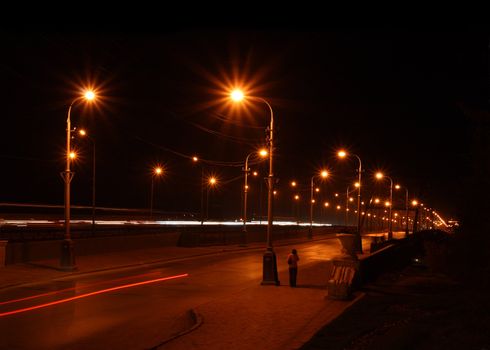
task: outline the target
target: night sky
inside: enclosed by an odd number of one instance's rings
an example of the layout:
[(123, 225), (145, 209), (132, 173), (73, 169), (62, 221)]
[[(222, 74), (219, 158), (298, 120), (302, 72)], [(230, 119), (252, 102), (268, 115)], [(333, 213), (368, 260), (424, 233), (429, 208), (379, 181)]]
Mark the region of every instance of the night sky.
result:
[[(342, 193), (356, 178), (357, 160), (337, 160), (335, 153), (341, 146), (361, 157), (366, 193), (387, 197), (389, 182), (374, 183), (373, 172), (381, 170), (409, 189), (410, 197), (417, 197), (446, 216), (457, 216), (470, 156), (471, 120), (464, 111), (488, 101), (488, 32), (476, 29), (427, 31), (402, 29), (321, 29), (265, 28), (255, 29), (194, 27), (143, 32), (107, 30), (83, 32), (27, 31), (2, 31), (0, 60), (2, 120), (0, 144), (1, 173), (0, 202), (63, 204), (63, 183), (58, 173), (64, 169), (64, 151), (67, 108), (87, 84), (96, 87), (101, 98), (91, 106), (81, 103), (74, 105), (71, 118), (73, 126), (86, 127), (96, 142), (97, 178), (97, 205), (107, 207), (148, 208), (152, 166), (158, 163), (165, 165), (166, 174), (155, 186), (155, 209), (167, 211), (199, 211), (201, 167), (190, 160), (195, 155), (205, 160), (205, 172), (216, 174), (221, 184), (211, 194), (211, 215), (217, 218), (237, 218), (240, 212), (242, 183), (240, 162), (264, 142), (269, 113), (266, 104), (251, 102), (240, 109), (226, 101), (226, 90), (236, 86), (246, 86), (251, 95), (264, 97), (274, 109), (276, 128), (276, 168), (278, 199), (276, 215), (290, 216), (292, 192), (288, 184), (293, 178), (302, 184), (302, 198), (305, 207), (310, 177), (324, 165), (330, 169), (333, 176), (322, 184), (322, 199), (327, 200), (336, 192)], [(74, 165), (73, 204), (91, 204), (91, 143), (76, 137), (72, 142), (81, 155)], [(257, 211), (259, 180), (251, 178), (251, 211)], [(403, 207), (404, 193), (396, 192), (395, 206)], [(266, 162), (252, 167), (266, 176)]]

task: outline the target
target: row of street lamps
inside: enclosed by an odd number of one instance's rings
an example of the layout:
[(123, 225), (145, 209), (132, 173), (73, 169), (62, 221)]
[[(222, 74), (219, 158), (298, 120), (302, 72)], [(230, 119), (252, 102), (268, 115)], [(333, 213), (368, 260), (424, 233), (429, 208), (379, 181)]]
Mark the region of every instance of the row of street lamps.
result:
[[(272, 243), (274, 180), (274, 159), (273, 155), (274, 139), (274, 115), (273, 110), (269, 102), (261, 97), (245, 96), (243, 92), (237, 89), (232, 91), (230, 96), (233, 101), (238, 102), (248, 99), (266, 104), (270, 112), (270, 121), (267, 140), (268, 148), (248, 154), (245, 160), (244, 170), (243, 227), (243, 235), (242, 244), (246, 244), (247, 199), (248, 187), (247, 179), (249, 171), (248, 165), (249, 159), (253, 154), (269, 158), (268, 195), (266, 251), (263, 256), (263, 274), (262, 285), (272, 284), (276, 285), (280, 284), (277, 271), (277, 262)], [(67, 119), (66, 162), (66, 167), (62, 175), (65, 182), (65, 233), (62, 245), (61, 268), (65, 270), (76, 270), (75, 260), (70, 232), (70, 184), (73, 177), (73, 173), (70, 168), (72, 157), (70, 141), (72, 133), (70, 115), (72, 106), (84, 98), (89, 102), (96, 97), (93, 91), (87, 91), (84, 95), (75, 99), (69, 106)], [(355, 236), (356, 246), (356, 251), (362, 254), (361, 229), (361, 210), (362, 162), (358, 155), (341, 150), (337, 154), (339, 158), (354, 157), (358, 159), (357, 206), (357, 228)], [(307, 237), (312, 238), (314, 180), (318, 177), (325, 179), (329, 175), (327, 170), (323, 170), (318, 174), (313, 175), (310, 180), (310, 225)], [(393, 180), (388, 176), (378, 173), (375, 178), (381, 179), (385, 177), (390, 180), (390, 194), (389, 217), (390, 225), (388, 238), (392, 240), (392, 196)], [(93, 146), (93, 172), (92, 225), (95, 225), (94, 213), (95, 209), (95, 143), (92, 138)], [(150, 218), (153, 213), (153, 196), (154, 178), (161, 175), (163, 171), (162, 167), (155, 167), (152, 175), (150, 207)], [(204, 178), (201, 179), (201, 225), (203, 221), (203, 212), (202, 214)], [(406, 198), (407, 224), (406, 229), (408, 235), (408, 189), (406, 189)], [(215, 185), (216, 179), (212, 178), (209, 185)], [(85, 132), (80, 131), (80, 135), (87, 136)], [(350, 192), (347, 188), (347, 198)], [(195, 156), (193, 161), (198, 161)]]

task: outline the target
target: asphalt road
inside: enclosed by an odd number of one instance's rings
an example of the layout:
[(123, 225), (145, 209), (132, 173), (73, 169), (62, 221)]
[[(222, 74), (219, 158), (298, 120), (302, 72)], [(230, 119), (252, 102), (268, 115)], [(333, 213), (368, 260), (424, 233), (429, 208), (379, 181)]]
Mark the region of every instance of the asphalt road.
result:
[[(56, 281), (47, 284), (6, 290), (0, 293), (0, 349), (141, 349), (153, 347), (184, 327), (187, 321), (185, 315), (188, 310), (218, 298), (226, 297), (260, 283), (262, 276), (262, 250), (250, 250), (211, 255), (169, 263), (137, 271), (100, 274)], [(301, 258), (302, 271), (320, 261), (324, 262), (339, 253), (339, 243), (335, 238), (295, 245)], [(279, 262), (278, 267), (282, 284), (287, 284), (286, 258), (292, 246), (275, 247)], [(166, 280), (162, 278), (184, 274), (189, 276)], [(140, 282), (145, 284), (134, 285)]]

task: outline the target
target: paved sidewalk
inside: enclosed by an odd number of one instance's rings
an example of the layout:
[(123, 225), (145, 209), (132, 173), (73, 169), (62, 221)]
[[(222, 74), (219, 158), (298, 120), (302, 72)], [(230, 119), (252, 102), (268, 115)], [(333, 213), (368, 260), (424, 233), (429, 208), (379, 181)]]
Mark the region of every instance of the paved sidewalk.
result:
[[(327, 293), (326, 286), (332, 262), (323, 260), (302, 266), (298, 279), (298, 288), (291, 288), (284, 284), (288, 282), (287, 270), (279, 270), (279, 279), (284, 283), (280, 286), (262, 286), (258, 283), (225, 298), (217, 299), (202, 305), (196, 305), (194, 310), (198, 318), (194, 324), (194, 330), (154, 348), (164, 349), (298, 349), (314, 335), (317, 331), (340, 315), (348, 307), (362, 297), (364, 293), (357, 293), (353, 301), (337, 301), (326, 298)], [(40, 283), (55, 279), (68, 278), (75, 275), (99, 273), (121, 269), (141, 268), (146, 265), (153, 266), (173, 260), (190, 258), (210, 254), (217, 254), (244, 249), (261, 251), (265, 248), (263, 242), (242, 247), (234, 245), (224, 246), (187, 248), (183, 247), (167, 247), (103, 254), (95, 256), (80, 256), (76, 258), (78, 270), (74, 272), (59, 271), (59, 260), (47, 260), (34, 263), (18, 264), (0, 268), (0, 290), (27, 284)], [(306, 239), (275, 242), (275, 246), (304, 242)], [(335, 234), (315, 238), (316, 241), (335, 238)], [(366, 246), (370, 242), (363, 242)]]
[[(298, 288), (292, 288), (287, 285), (275, 286), (262, 286), (258, 284), (252, 287), (246, 288), (235, 294), (227, 297), (197, 306), (195, 310), (201, 320), (200, 326), (192, 332), (155, 348), (159, 350), (202, 349), (232, 349), (236, 350), (257, 349), (279, 350), (298, 349), (310, 339), (323, 327), (338, 317), (350, 306), (362, 298), (364, 293), (356, 293), (354, 299), (350, 301), (339, 301), (327, 299), (326, 283), (329, 276), (324, 272), (329, 270), (330, 262), (324, 261), (301, 267), (298, 277)], [(279, 273), (279, 280), (287, 283), (288, 278), (286, 270)]]

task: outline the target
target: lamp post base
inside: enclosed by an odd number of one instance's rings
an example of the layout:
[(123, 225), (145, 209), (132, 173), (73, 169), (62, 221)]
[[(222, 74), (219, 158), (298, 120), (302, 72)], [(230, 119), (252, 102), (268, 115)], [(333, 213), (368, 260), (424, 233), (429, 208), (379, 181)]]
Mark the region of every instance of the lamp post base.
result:
[(61, 270), (66, 271), (73, 271), (77, 270), (76, 264), (75, 263), (74, 244), (72, 240), (71, 240), (66, 239), (62, 241), (61, 250), (61, 255), (60, 266)]
[(280, 286), (280, 281), (278, 280), (277, 263), (276, 256), (272, 248), (268, 248), (263, 256), (263, 279), (260, 285), (273, 285)]

